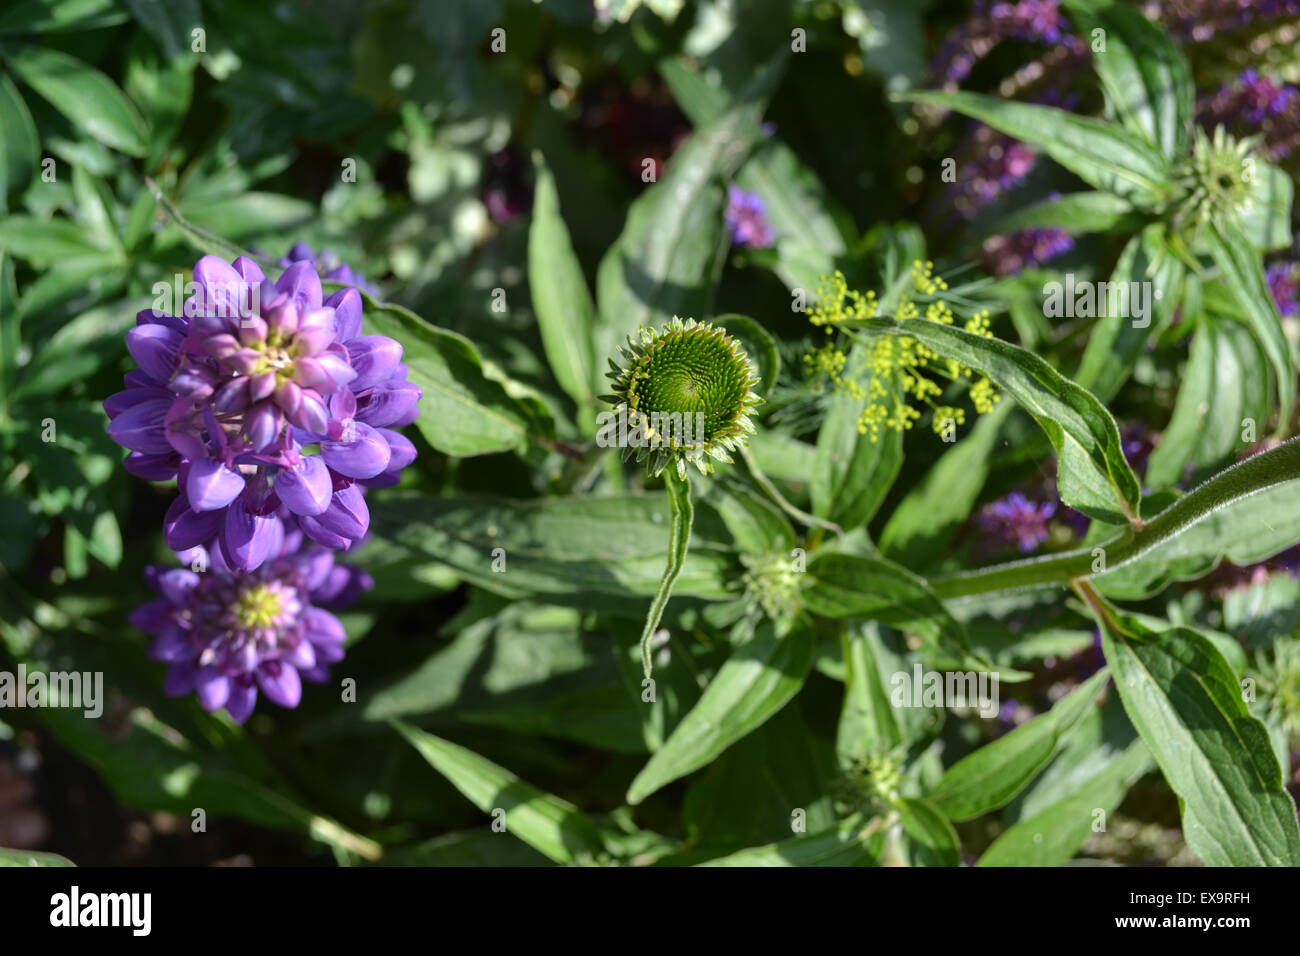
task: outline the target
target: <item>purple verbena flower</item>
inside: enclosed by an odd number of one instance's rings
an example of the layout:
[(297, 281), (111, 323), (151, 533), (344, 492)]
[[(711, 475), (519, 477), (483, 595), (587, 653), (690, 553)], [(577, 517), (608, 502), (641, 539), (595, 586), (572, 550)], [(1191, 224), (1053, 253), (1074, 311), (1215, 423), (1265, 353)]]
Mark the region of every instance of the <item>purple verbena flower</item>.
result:
[(391, 485), (416, 455), (412, 443), (394, 430), (415, 420), (421, 390), (408, 382), (400, 344), (389, 337), (362, 335), (362, 302), (355, 288), (342, 289), (323, 300), (319, 278), (310, 260), (297, 260), (274, 283), (247, 257), (230, 264), (207, 255), (193, 269), (197, 293), (184, 303), (183, 318), (152, 310), (142, 311), (126, 342), (140, 368), (126, 376), (127, 388), (104, 401), (111, 437), (131, 452), (125, 465), (132, 473), (158, 481), (177, 476), (179, 495), (168, 512), (163, 531), (169, 546), (177, 550), (215, 541), (229, 566), (251, 571), (278, 551), (289, 532), (298, 527), (317, 543), (344, 550), (365, 536), (369, 519), (361, 488)]
[(755, 193), (747, 192), (733, 184), (728, 187), (728, 201), (725, 211), (726, 223), (731, 232), (733, 243), (740, 246), (750, 248), (765, 248), (771, 246), (774, 241), (774, 233), (765, 216), (765, 206), (761, 198)]
[(1205, 42), (1220, 34), (1249, 26), (1260, 26), (1270, 19), (1300, 14), (1300, 0), (1146, 0), (1142, 10), (1148, 17), (1166, 26), (1175, 39), (1182, 41)]
[(1079, 39), (1066, 34), (1070, 24), (1061, 13), (1058, 0), (1021, 0), (1017, 4), (1000, 0), (991, 3), (986, 1), (977, 3), (970, 18), (950, 34), (931, 66), (932, 73), (943, 78), (947, 85), (956, 85), (968, 77), (976, 64), (985, 57), (1001, 42), (1011, 40), (1081, 46)]
[(996, 544), (1016, 547), (1023, 553), (1029, 553), (1047, 540), (1050, 534), (1049, 522), (1056, 512), (1056, 503), (1052, 501), (1030, 501), (1021, 491), (1013, 491), (1007, 496), (984, 506), (976, 517), (976, 526)]
[[(131, 624), (154, 636), (149, 655), (170, 665), (163, 686), (168, 697), (196, 693), (202, 706), (209, 712), (224, 708), (236, 722), (243, 724), (253, 710), (260, 691), (280, 707), (295, 708), (301, 700), (301, 681), (323, 682), (328, 676), (328, 666), (344, 658), (345, 631), (337, 618), (322, 606), (345, 606), (374, 584), (365, 572), (336, 563), (332, 550), (304, 542), (299, 532), (291, 532), (274, 555), (253, 571), (235, 571), (223, 562), (220, 551), (203, 554), (209, 563), (200, 573), (185, 567), (150, 567), (145, 578), (160, 596), (131, 613)], [(198, 548), (182, 555), (191, 561), (202, 551)]]

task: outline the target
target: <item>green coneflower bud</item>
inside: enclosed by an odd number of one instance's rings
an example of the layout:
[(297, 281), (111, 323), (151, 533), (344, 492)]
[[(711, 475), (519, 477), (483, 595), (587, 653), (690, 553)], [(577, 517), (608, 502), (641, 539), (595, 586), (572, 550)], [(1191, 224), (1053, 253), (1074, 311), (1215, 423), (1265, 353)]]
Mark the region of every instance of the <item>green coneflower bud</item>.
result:
[(1220, 125), (1211, 136), (1198, 128), (1192, 146), (1192, 156), (1180, 171), (1179, 181), (1186, 195), (1178, 201), (1174, 219), (1175, 227), (1195, 235), (1210, 223), (1227, 219), (1235, 219), (1248, 210), (1252, 200), (1251, 173), (1251, 155), (1260, 138), (1256, 136), (1239, 140), (1228, 134)]
[(758, 372), (737, 339), (714, 325), (676, 318), (659, 330), (643, 327), (622, 351), (623, 364), (610, 360), (614, 394), (606, 397), (639, 433), (641, 439), (623, 450), (625, 461), (635, 455), (637, 462), (648, 462), (650, 476), (657, 476), (672, 463), (679, 478), (685, 478), (689, 461), (705, 474), (713, 471), (713, 460), (732, 462), (730, 452), (743, 447), (755, 430), (749, 414), (762, 400), (757, 394)]
[(1268, 652), (1262, 654), (1257, 664), (1257, 688), (1261, 711), (1260, 715), (1268, 723), (1278, 727), (1292, 740), (1300, 740), (1300, 641), (1293, 638), (1283, 638), (1276, 641)]

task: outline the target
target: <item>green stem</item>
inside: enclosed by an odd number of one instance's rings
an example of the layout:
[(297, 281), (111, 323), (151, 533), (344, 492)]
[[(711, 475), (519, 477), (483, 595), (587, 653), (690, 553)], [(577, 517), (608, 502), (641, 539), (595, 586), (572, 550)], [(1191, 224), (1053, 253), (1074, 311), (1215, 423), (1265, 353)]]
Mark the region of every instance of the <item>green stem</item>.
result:
[(678, 475), (672, 463), (664, 472), (671, 512), (670, 538), (666, 568), (646, 619), (640, 643), (644, 674), (647, 679), (652, 674), (651, 641), (665, 609), (675, 582), (680, 573), (687, 554), (693, 518), (693, 506), (689, 479)]
[(842, 529), (836, 524), (806, 513), (786, 500), (775, 486), (760, 469), (748, 446), (743, 446), (740, 450), (743, 459), (751, 474), (762, 490), (786, 513), (805, 525), (830, 531), (838, 535), (842, 533)]
[(1073, 579), (1086, 579), (1095, 575), (1092, 569), (1097, 547), (1104, 553), (1105, 571), (1114, 570), (1136, 560), (1185, 531), (1214, 512), (1244, 498), (1286, 482), (1300, 479), (1300, 437), (1226, 469), (1182, 497), (1137, 530), (1129, 529), (1092, 548), (1085, 547), (1040, 558), (1027, 559), (937, 578), (929, 583), (940, 598), (962, 597), (1003, 590), (1066, 585)]
[(265, 257), (256, 256), (235, 244), (212, 232), (187, 221), (158, 185), (149, 177), (145, 177), (144, 181), (157, 202), (172, 221), (193, 245), (202, 251), (219, 254), (230, 261), (243, 256), (265, 265), (269, 265), (269, 260)]

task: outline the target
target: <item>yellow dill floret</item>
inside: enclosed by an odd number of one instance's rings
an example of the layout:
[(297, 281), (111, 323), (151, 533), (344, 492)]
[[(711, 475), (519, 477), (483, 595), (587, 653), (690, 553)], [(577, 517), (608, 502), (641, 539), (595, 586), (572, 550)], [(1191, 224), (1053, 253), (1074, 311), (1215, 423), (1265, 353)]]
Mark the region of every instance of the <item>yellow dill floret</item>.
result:
[(828, 333), (832, 326), (847, 320), (859, 320), (873, 317), (878, 307), (876, 292), (869, 291), (864, 294), (849, 288), (846, 278), (841, 271), (837, 270), (829, 276), (823, 276), (817, 290), (816, 300), (808, 311), (809, 321), (814, 325), (827, 327)]
[(841, 376), (847, 360), (846, 353), (832, 342), (812, 350), (804, 356), (804, 361), (815, 374), (823, 374), (833, 383), (837, 385), (841, 384)]
[(990, 314), (988, 310), (981, 310), (973, 315), (967, 321), (964, 326), (967, 332), (991, 339), (993, 335), (991, 329)]
[(925, 318), (932, 322), (945, 325), (952, 325), (955, 317), (950, 307), (943, 300), (936, 300), (927, 306), (925, 314)]
[(913, 286), (920, 295), (932, 295), (938, 292), (947, 291), (948, 287), (945, 281), (940, 277), (936, 277), (933, 272), (934, 265), (932, 261), (914, 260), (912, 267)]
[(952, 406), (944, 405), (934, 407), (932, 422), (932, 430), (938, 435), (942, 435), (949, 421), (959, 426), (965, 424), (965, 413), (963, 408)]
[(970, 388), (969, 393), (973, 406), (978, 414), (986, 414), (992, 411), (1000, 396), (992, 382), (986, 377), (980, 377)]

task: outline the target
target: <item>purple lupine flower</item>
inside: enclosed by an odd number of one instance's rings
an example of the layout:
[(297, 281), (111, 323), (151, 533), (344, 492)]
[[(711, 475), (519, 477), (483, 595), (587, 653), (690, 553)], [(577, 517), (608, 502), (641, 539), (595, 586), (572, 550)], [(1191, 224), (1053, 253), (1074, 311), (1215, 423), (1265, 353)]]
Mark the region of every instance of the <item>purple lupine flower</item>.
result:
[(1120, 428), (1121, 444), (1123, 453), (1133, 471), (1139, 475), (1143, 475), (1156, 444), (1156, 437), (1142, 421), (1135, 421), (1123, 423)]
[(268, 280), (254, 262), (242, 257), (231, 264), (207, 255), (194, 268), (196, 292), (185, 304), (181, 318), (146, 309), (127, 336), (128, 347), (141, 368), (126, 377), (127, 388), (104, 401), (111, 436), (131, 452), (126, 465), (133, 473), (156, 480), (177, 476), (179, 493), (164, 522), (165, 539), (174, 550), (215, 542), (227, 564), (245, 571), (259, 567), (297, 527), (321, 545), (346, 550), (365, 535), (370, 520), (361, 488), (391, 485), (415, 456), (414, 445), (394, 430), (414, 420), (421, 391), (407, 381), (401, 345), (388, 337), (362, 335), (362, 303), (356, 288), (346, 288), (325, 299), (312, 261), (296, 260), (277, 281)]
[(994, 274), (1000, 276), (1010, 275), (1032, 266), (1045, 262), (1070, 250), (1074, 244), (1073, 238), (1063, 230), (1055, 228), (1043, 228), (990, 237), (984, 241), (981, 251), (981, 258), (986, 268)]
[(755, 193), (747, 192), (733, 184), (728, 187), (728, 201), (725, 211), (726, 223), (731, 232), (733, 244), (749, 248), (765, 248), (772, 245), (775, 237), (772, 229), (766, 219), (764, 201)]
[(154, 637), (149, 656), (170, 665), (163, 686), (168, 697), (196, 693), (203, 708), (211, 712), (223, 708), (241, 725), (253, 711), (260, 691), (280, 707), (296, 708), (302, 695), (301, 681), (324, 682), (330, 665), (344, 658), (345, 629), (335, 616), (323, 608), (345, 606), (374, 584), (366, 572), (337, 563), (331, 550), (304, 542), (301, 533), (291, 531), (275, 554), (252, 572), (231, 570), (218, 550), (191, 549), (181, 555), (193, 567), (201, 554), (207, 566), (200, 573), (185, 567), (149, 567), (145, 578), (160, 597), (134, 610), (130, 623)]
[(1023, 553), (1030, 553), (1050, 537), (1049, 521), (1056, 514), (1056, 503), (1052, 501), (1032, 501), (1019, 491), (1013, 491), (1007, 496), (984, 506), (976, 516), (976, 526), (996, 544), (1016, 547)]
[(378, 295), (378, 289), (350, 265), (340, 260), (332, 253), (323, 249), (318, 255), (309, 244), (300, 241), (293, 244), (286, 255), (277, 262), (280, 267), (287, 268), (297, 262), (310, 262), (322, 279), (346, 284), (362, 290), (372, 297)]

